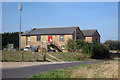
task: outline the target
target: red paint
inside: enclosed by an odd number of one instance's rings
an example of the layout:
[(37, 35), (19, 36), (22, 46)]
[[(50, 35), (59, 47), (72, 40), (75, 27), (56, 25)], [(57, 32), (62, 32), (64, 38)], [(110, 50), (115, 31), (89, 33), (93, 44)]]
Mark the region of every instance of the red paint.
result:
[(52, 43), (53, 39), (52, 41), (52, 36), (48, 36), (48, 42)]

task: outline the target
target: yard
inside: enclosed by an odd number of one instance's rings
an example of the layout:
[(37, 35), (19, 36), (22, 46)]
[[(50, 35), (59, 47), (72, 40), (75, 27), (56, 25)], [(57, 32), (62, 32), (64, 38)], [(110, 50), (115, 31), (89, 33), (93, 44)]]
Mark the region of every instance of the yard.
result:
[(118, 61), (105, 61), (105, 62), (94, 64), (90, 64), (78, 66), (66, 68), (52, 71), (49, 71), (47, 72), (34, 75), (30, 78), (27, 80), (37, 80), (39, 78), (118, 78)]

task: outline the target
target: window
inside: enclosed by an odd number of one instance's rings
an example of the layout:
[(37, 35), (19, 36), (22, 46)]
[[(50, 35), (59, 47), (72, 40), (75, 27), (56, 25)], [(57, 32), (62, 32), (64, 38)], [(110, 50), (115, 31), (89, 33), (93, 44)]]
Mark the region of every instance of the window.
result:
[(60, 35), (60, 41), (64, 41), (64, 35)]
[(39, 36), (41, 35), (37, 36), (37, 41), (40, 41), (41, 40), (41, 36)]
[(26, 41), (30, 41), (30, 36), (26, 36)]
[(65, 49), (65, 46), (63, 45), (62, 44), (61, 49)]

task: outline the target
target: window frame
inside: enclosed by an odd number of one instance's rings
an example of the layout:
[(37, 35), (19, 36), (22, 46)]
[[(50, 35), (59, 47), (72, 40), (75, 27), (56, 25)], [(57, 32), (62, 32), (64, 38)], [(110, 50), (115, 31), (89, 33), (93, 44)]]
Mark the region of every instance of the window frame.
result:
[(26, 40), (27, 42), (30, 41), (30, 36), (26, 36)]
[(37, 35), (37, 42), (41, 41), (41, 35)]
[(60, 35), (60, 41), (64, 41), (65, 40), (64, 35)]

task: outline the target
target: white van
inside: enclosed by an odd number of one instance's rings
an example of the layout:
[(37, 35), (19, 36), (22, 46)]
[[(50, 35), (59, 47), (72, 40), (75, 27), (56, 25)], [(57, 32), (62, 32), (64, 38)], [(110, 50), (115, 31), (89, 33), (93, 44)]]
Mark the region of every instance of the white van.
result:
[(24, 51), (28, 51), (32, 48), (30, 46), (26, 46), (24, 49)]

